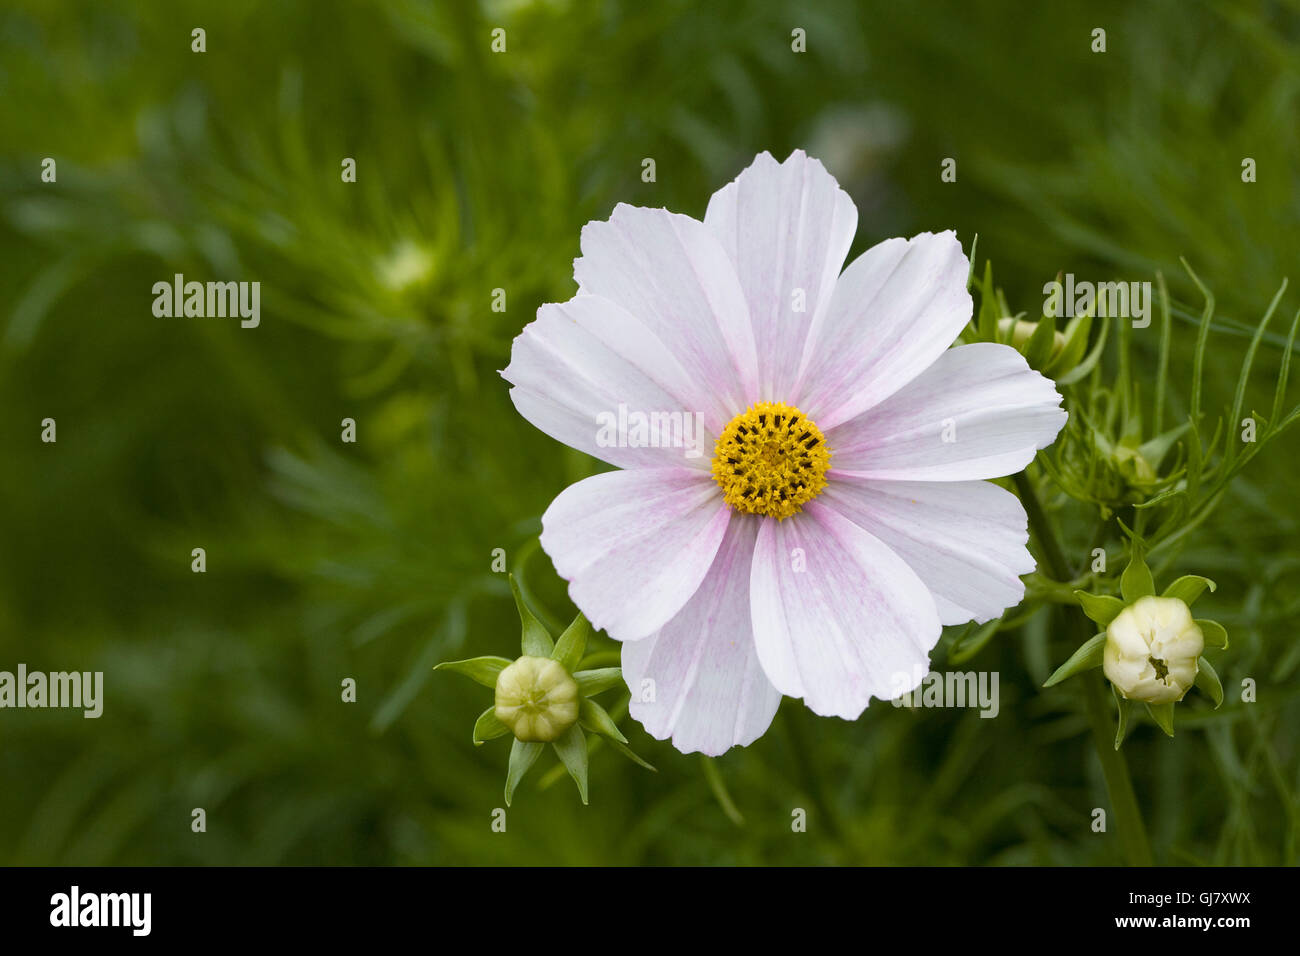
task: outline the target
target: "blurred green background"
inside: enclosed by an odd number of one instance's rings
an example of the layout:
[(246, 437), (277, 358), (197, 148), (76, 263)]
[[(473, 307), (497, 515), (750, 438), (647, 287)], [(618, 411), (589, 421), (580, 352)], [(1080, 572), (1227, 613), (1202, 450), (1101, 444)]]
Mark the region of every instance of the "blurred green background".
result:
[[(509, 749), (502, 740), (474, 749), (469, 731), (489, 692), (431, 666), (441, 659), (514, 652), (519, 630), (504, 577), (489, 568), (494, 547), (523, 562), (549, 500), (598, 465), (541, 435), (514, 412), (497, 371), (539, 303), (569, 298), (580, 227), (623, 201), (702, 216), (708, 197), (765, 149), (782, 158), (799, 146), (826, 162), (861, 210), (853, 256), (884, 237), (950, 227), (992, 261), (1015, 309), (1035, 310), (1058, 269), (1091, 279), (1167, 277), (1176, 300), (1200, 308), (1178, 260), (1185, 255), (1220, 299), (1207, 372), (1207, 405), (1228, 404), (1246, 342), (1236, 325), (1255, 323), (1285, 275), (1300, 280), (1300, 3), (740, 2), (318, 0), (120, 3), (4, 0), (0, 31), (0, 669), (103, 670), (107, 700), (98, 721), (71, 711), (0, 710), (0, 864), (768, 863), (1107, 864), (1121, 859), (1113, 838), (1091, 832), (1091, 808), (1109, 805), (1076, 694), (1037, 688), (1068, 651), (1041, 616), (992, 642), (968, 667), (1001, 671), (1001, 716), (874, 705), (858, 722), (818, 719), (790, 700), (765, 738), (716, 762), (743, 824), (723, 810), (698, 755), (683, 756), (622, 721), (653, 775), (603, 750), (592, 758), (592, 806), (583, 808), (567, 778), (543, 788), (548, 762), (521, 786), (504, 835), (490, 831)], [(1159, 863), (1297, 863), (1300, 485), (1294, 433), (1259, 457), (1176, 565), (1220, 581), (1203, 606), (1234, 634), (1220, 669), (1230, 701), (1213, 717), (1203, 699), (1184, 706), (1174, 740), (1144, 724), (1125, 747)], [(152, 316), (152, 284), (174, 275), (261, 282), (262, 324)], [(533, 553), (524, 580), (554, 620), (574, 613), (544, 554)], [(1270, 335), (1258, 356), (1259, 396), (1267, 396), (1283, 350)], [(1175, 325), (1175, 387), (1185, 382), (1195, 328)], [(1244, 676), (1259, 680), (1258, 704), (1233, 703)], [(809, 833), (791, 833), (793, 807), (808, 808)], [(340, 443), (342, 418), (357, 420), (358, 443)], [(939, 181), (942, 158), (958, 160), (957, 183)], [(206, 808), (207, 833), (190, 832), (191, 808)], [(206, 548), (208, 572), (190, 573), (193, 547)], [(58, 444), (39, 441), (45, 417), (57, 419)], [(492, 28), (507, 29), (507, 53), (490, 52)], [(57, 159), (57, 183), (40, 182), (42, 158)], [(1136, 336), (1143, 379), (1155, 344)], [(356, 158), (357, 183), (340, 182), (342, 158)], [(1283, 328), (1300, 304), (1294, 289), (1282, 299)], [(1107, 29), (1107, 53), (1090, 52), (1093, 28)], [(1256, 159), (1258, 182), (1241, 183), (1242, 158)], [(358, 702), (339, 700), (344, 677), (357, 680)], [(190, 52), (192, 28), (206, 29), (206, 53)], [(657, 183), (641, 182), (642, 158), (656, 159)], [(807, 31), (807, 53), (791, 52), (793, 28)], [(490, 311), (494, 288), (507, 290), (507, 311)]]

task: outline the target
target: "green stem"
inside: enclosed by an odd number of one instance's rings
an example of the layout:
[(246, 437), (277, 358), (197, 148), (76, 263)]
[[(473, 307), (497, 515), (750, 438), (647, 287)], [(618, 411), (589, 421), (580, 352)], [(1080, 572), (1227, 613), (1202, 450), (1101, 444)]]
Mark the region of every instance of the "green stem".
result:
[[(1102, 767), (1106, 787), (1127, 861), (1130, 865), (1149, 866), (1153, 862), (1142, 814), (1133, 788), (1125, 757), (1114, 746), (1114, 729), (1111, 723), (1105, 686), (1099, 674), (1089, 674), (1084, 676), (1086, 709), (1095, 749)], [(1016, 475), (1014, 480), (1049, 574), (1058, 581), (1069, 581), (1069, 568), (1058, 540), (1038, 498), (1032, 482), (1025, 472)], [(1079, 610), (1063, 609), (1068, 622), (1067, 631), (1075, 644), (1081, 644), (1091, 636), (1092, 628)]]
[(823, 789), (820, 777), (810, 756), (810, 745), (801, 723), (804, 718), (801, 701), (791, 701), (782, 711), (783, 722), (808, 793), (814, 808), (820, 815), (834, 841), (843, 846), (846, 842), (844, 830)]
[(1048, 572), (1055, 581), (1063, 583), (1071, 580), (1072, 576), (1067, 562), (1040, 503), (1033, 485), (1026, 472), (1019, 472), (1013, 478), (1022, 503), (1026, 510), (1030, 526), (1042, 552)]

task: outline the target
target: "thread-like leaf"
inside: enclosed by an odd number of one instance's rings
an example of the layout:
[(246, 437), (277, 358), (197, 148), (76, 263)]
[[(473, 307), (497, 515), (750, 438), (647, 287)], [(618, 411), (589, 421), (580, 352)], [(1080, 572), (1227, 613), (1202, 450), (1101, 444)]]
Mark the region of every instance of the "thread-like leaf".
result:
[(1100, 633), (1091, 638), (1078, 648), (1073, 655), (1052, 674), (1044, 684), (1044, 688), (1053, 686), (1068, 678), (1084, 671), (1092, 669), (1101, 665), (1106, 641), (1106, 633)]

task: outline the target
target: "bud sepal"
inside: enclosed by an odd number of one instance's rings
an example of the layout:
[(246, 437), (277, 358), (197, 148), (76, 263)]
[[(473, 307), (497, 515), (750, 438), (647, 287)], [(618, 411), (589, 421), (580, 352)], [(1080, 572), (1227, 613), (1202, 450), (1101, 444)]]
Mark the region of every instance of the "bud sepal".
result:
[(513, 738), (507, 769), (504, 799), (508, 807), (520, 782), (549, 743), (579, 791), (583, 803), (588, 804), (589, 734), (597, 735), (625, 757), (650, 770), (656, 769), (629, 750), (627, 740), (605, 708), (590, 698), (594, 695), (622, 685), (621, 667), (580, 667), (586, 662), (599, 663), (602, 654), (584, 660), (592, 626), (581, 612), (556, 640), (525, 602), (512, 574), (509, 581), (521, 622), (521, 655), (515, 660), (491, 655), (439, 664), (433, 669), (456, 672), (494, 690), (494, 703), (477, 718), (471, 735), (475, 745), (508, 735)]
[(1126, 737), (1130, 706), (1140, 703), (1157, 726), (1168, 736), (1174, 735), (1174, 707), (1194, 685), (1211, 699), (1216, 709), (1223, 703), (1223, 690), (1217, 674), (1202, 654), (1207, 647), (1227, 647), (1227, 632), (1218, 622), (1193, 618), (1189, 607), (1207, 590), (1214, 592), (1216, 583), (1200, 575), (1183, 575), (1157, 595), (1153, 576), (1144, 559), (1141, 539), (1134, 538), (1129, 563), (1119, 578), (1120, 597), (1077, 590), (1073, 592), (1083, 613), (1103, 630), (1082, 644), (1043, 684), (1048, 688), (1080, 673), (1100, 667), (1110, 683), (1119, 715), (1115, 744), (1117, 750)]

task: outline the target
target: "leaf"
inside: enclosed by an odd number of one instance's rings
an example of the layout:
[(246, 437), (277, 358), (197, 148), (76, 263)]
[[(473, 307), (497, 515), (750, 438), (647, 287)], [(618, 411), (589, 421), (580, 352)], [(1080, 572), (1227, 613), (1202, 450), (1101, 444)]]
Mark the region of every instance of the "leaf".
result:
[(1207, 659), (1202, 656), (1198, 660), (1198, 671), (1195, 681), (1195, 685), (1212, 698), (1216, 709), (1221, 706), (1224, 698), (1222, 685), (1217, 673)]
[(1154, 581), (1151, 573), (1143, 558), (1141, 541), (1134, 540), (1129, 564), (1121, 576), (1121, 592), (1125, 603), (1130, 604), (1142, 597), (1155, 595)]
[(577, 786), (583, 804), (588, 805), (588, 753), (585, 735), (579, 726), (573, 725), (553, 743), (554, 749)]
[(1215, 582), (1207, 578), (1196, 575), (1185, 575), (1172, 582), (1164, 591), (1162, 596), (1181, 600), (1190, 607), (1203, 592), (1208, 587), (1211, 592), (1216, 590)]
[(1271, 417), (1270, 421), (1275, 425), (1280, 421), (1283, 411), (1289, 375), (1292, 353), (1298, 330), (1300, 326), (1300, 311), (1297, 311), (1290, 328), (1282, 358), (1275, 393)]
[(1216, 621), (1205, 619), (1196, 619), (1195, 623), (1201, 628), (1205, 646), (1223, 649), (1229, 647), (1228, 635), (1225, 628)]
[(1086, 616), (1101, 627), (1107, 627), (1126, 606), (1124, 602), (1114, 596), (1094, 595), (1082, 590), (1077, 590), (1073, 593), (1078, 598), (1080, 605)]
[(1174, 736), (1173, 720), (1174, 716), (1174, 704), (1170, 702), (1158, 704), (1146, 703), (1146, 708), (1149, 714), (1158, 726), (1170, 737)]
[(433, 668), (434, 671), (447, 670), (464, 675), (484, 686), (495, 689), (497, 678), (502, 671), (513, 662), (503, 657), (491, 656), (484, 656), (465, 660), (440, 663)]
[(521, 649), (525, 656), (550, 657), (554, 647), (553, 640), (545, 627), (527, 607), (524, 602), (517, 581), (512, 573), (509, 578), (512, 591), (521, 621), (522, 627)]
[(495, 716), (495, 705), (485, 710), (476, 721), (473, 731), (473, 741), (476, 745), (480, 745), (486, 741), (500, 737), (510, 732), (509, 728)]
[(579, 693), (586, 698), (622, 684), (622, 674), (620, 666), (575, 672), (573, 676), (578, 685)]
[(1194, 426), (1198, 426), (1201, 415), (1201, 395), (1203, 376), (1204, 358), (1211, 322), (1215, 308), (1215, 299), (1212, 293), (1201, 281), (1185, 258), (1180, 257), (1180, 261), (1205, 300), (1205, 306), (1200, 319), (1197, 342), (1195, 347), (1191, 388), (1191, 420)]
[(597, 703), (583, 696), (579, 703), (579, 722), (584, 729), (618, 741), (627, 744), (627, 739), (618, 728), (606, 710)]
[(1052, 674), (1044, 684), (1044, 688), (1053, 686), (1074, 675), (1101, 665), (1106, 641), (1106, 634), (1102, 633), (1094, 636), (1078, 648), (1073, 655)]
[(1169, 360), (1171, 348), (1172, 324), (1168, 290), (1163, 274), (1157, 271), (1156, 276), (1161, 306), (1161, 321), (1157, 379), (1154, 403), (1154, 431), (1159, 434), (1162, 430), (1167, 390)]
[(551, 655), (552, 659), (558, 662), (571, 674), (576, 668), (584, 653), (592, 629), (585, 615), (580, 612), (570, 625), (560, 636)]
[[(1285, 277), (1255, 331), (1246, 353), (1238, 379), (1234, 396), (1231, 417), (1229, 423), (1230, 429), (1235, 430), (1241, 426), (1241, 415), (1244, 404), (1245, 396), (1255, 356), (1261, 339), (1288, 285), (1288, 281)], [(1238, 442), (1229, 442), (1225, 448), (1225, 457), (1230, 464), (1239, 453), (1241, 446)]]
[(513, 743), (510, 755), (505, 790), (505, 802), (509, 808), (515, 790), (522, 778), (536, 761), (543, 749), (543, 744), (538, 742), (526, 742), (515, 739)]
[(1117, 728), (1114, 746), (1114, 750), (1119, 750), (1126, 736), (1128, 724), (1129, 703), (1118, 691), (1112, 683), (1111, 687), (1112, 693), (1117, 705)]

